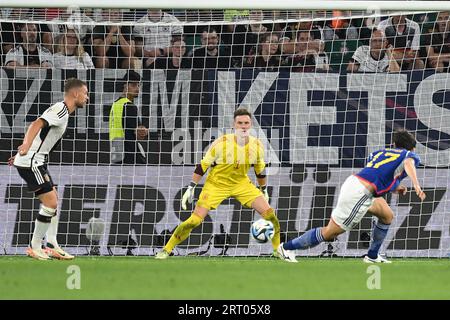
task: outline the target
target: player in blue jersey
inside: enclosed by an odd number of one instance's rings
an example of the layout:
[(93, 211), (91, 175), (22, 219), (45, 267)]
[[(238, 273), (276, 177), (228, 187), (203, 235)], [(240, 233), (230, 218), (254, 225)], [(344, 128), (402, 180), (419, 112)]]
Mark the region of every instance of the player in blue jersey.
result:
[(286, 261), (297, 262), (293, 250), (310, 248), (316, 246), (321, 242), (334, 240), (339, 235), (350, 230), (358, 224), (367, 212), (379, 218), (372, 232), (373, 237), (367, 254), (363, 261), (369, 263), (390, 263), (390, 261), (379, 255), (379, 250), (388, 232), (389, 227), (393, 219), (393, 211), (382, 196), (389, 192), (406, 194), (407, 188), (399, 182), (409, 175), (418, 198), (422, 201), (426, 198), (417, 179), (416, 168), (420, 162), (418, 155), (414, 153), (416, 142), (415, 138), (404, 129), (396, 131), (393, 135), (394, 148), (390, 148), (376, 151), (371, 154), (365, 167), (358, 173), (347, 178), (341, 188), (336, 208), (332, 212), (331, 219), (326, 227), (310, 229), (299, 237), (285, 243), (281, 243), (277, 250), (279, 254), (283, 256)]

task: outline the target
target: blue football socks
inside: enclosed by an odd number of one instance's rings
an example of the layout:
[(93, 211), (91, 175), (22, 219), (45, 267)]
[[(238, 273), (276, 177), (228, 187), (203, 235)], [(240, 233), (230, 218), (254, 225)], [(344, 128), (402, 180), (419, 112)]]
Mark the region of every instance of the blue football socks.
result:
[(376, 259), (378, 256), (379, 251), (382, 244), (388, 232), (390, 225), (384, 224), (378, 221), (374, 227), (373, 230), (372, 235), (373, 233), (373, 237), (368, 253), (368, 257), (372, 259)]
[(283, 249), (287, 250), (306, 249), (314, 247), (324, 241), (321, 231), (322, 228), (316, 228), (309, 230), (306, 232), (301, 236), (287, 242), (283, 244)]

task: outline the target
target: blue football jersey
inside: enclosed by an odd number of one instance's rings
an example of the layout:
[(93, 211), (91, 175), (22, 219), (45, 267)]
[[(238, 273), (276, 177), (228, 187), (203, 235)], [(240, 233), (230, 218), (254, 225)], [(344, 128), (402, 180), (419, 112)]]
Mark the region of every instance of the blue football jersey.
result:
[(370, 183), (375, 189), (375, 196), (380, 196), (396, 189), (402, 179), (404, 179), (407, 175), (404, 169), (404, 160), (408, 158), (414, 158), (415, 166), (418, 167), (420, 163), (420, 158), (416, 153), (403, 149), (383, 149), (371, 153), (365, 168), (355, 175)]

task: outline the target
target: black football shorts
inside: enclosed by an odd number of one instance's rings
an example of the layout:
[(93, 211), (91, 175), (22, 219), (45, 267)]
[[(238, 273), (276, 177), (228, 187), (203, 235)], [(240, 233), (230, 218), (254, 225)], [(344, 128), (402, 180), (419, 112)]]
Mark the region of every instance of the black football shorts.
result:
[(49, 192), (53, 190), (54, 184), (45, 164), (37, 167), (26, 168), (22, 167), (16, 167), (19, 173), (22, 178), (27, 184), (29, 191), (33, 192), (37, 195)]

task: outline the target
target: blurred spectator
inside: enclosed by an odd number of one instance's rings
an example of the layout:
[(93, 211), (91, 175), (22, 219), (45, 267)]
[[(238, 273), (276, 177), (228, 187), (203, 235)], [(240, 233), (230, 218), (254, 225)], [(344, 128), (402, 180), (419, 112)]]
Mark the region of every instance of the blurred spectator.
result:
[(86, 8), (84, 9), (83, 10), (83, 15), (95, 22), (101, 22), (103, 19), (102, 13), (102, 9), (97, 8), (97, 9), (90, 8)]
[(304, 30), (300, 30), (297, 34), (296, 54), (288, 57), (285, 64), (290, 67), (292, 71), (297, 72), (310, 72), (316, 70), (329, 70), (329, 63), (327, 55), (323, 52), (319, 52), (315, 45), (310, 45), (315, 42), (312, 38), (310, 31)]
[(107, 9), (103, 11), (104, 20), (114, 24), (102, 25), (97, 25), (93, 31), (94, 63), (97, 68), (109, 68), (116, 69), (120, 68), (125, 69), (135, 69), (135, 45), (130, 26), (126, 25), (119, 25), (122, 20), (122, 11), (119, 9)]
[(377, 29), (377, 26), (379, 22), (379, 17), (368, 17), (364, 18), (358, 19), (355, 20), (355, 24), (357, 24), (359, 29), (359, 44), (370, 45), (370, 42), (372, 31)]
[(288, 55), (295, 54), (297, 46), (296, 43), (297, 35), (298, 31), (309, 31), (310, 33), (311, 40), (309, 44), (309, 48), (316, 50), (316, 52), (324, 52), (324, 47), (323, 36), (320, 28), (315, 22), (313, 23), (312, 17), (310, 14), (302, 12), (298, 12), (299, 19), (308, 19), (298, 22), (292, 23), (288, 23), (282, 32), (281, 37), (281, 50), (283, 54)]
[(206, 45), (200, 48), (195, 49), (190, 52), (189, 57), (192, 57), (192, 68), (202, 68), (213, 69), (218, 68), (220, 69), (229, 68), (230, 63), (229, 61), (230, 57), (225, 51), (220, 49), (225, 49), (220, 47), (220, 38), (216, 28), (212, 26), (210, 26), (207, 31), (203, 31), (202, 36), (202, 42)]
[(278, 34), (272, 33), (266, 33), (261, 35), (259, 43), (256, 48), (256, 52), (251, 56), (247, 57), (244, 67), (263, 68), (267, 71), (276, 71), (276, 68), (279, 68), (281, 63), (280, 57), (279, 44), (279, 38)]
[(58, 8), (46, 8), (44, 9), (45, 19), (48, 20), (52, 20), (59, 17), (60, 13), (61, 13), (62, 9)]
[(67, 27), (74, 28), (77, 32), (83, 45), (86, 45), (86, 49), (91, 55), (92, 51), (90, 46), (92, 45), (91, 39), (92, 31), (96, 22), (86, 15), (84, 10), (82, 11), (78, 8), (72, 8), (70, 7), (66, 10), (58, 9), (50, 15), (48, 10), (47, 13), (47, 18), (51, 18), (47, 26), (51, 32), (51, 36), (48, 42), (52, 45), (47, 45), (47, 48), (53, 52), (57, 52), (61, 37), (63, 37)]
[(334, 10), (333, 15), (334, 19), (330, 20), (326, 20), (322, 30), (324, 36), (324, 40), (355, 40), (359, 38), (359, 33), (357, 28), (353, 24), (353, 19), (350, 18), (346, 19), (343, 17), (347, 16), (351, 16), (351, 12), (343, 12), (339, 10)]
[(59, 42), (60, 44), (60, 39), (65, 32), (67, 24), (67, 20), (71, 14), (68, 10), (58, 9), (52, 10), (46, 9), (46, 18), (51, 20), (46, 25), (50, 32), (50, 37), (45, 40), (46, 46), (52, 53), (57, 51)]
[(378, 28), (384, 32), (388, 42), (394, 49), (394, 56), (401, 69), (403, 70), (424, 69), (424, 62), (419, 58), (417, 53), (420, 48), (420, 28), (418, 24), (411, 20), (407, 19), (405, 15), (396, 15), (380, 22)]
[(11, 67), (18, 67), (22, 66), (52, 68), (52, 55), (49, 50), (37, 43), (38, 33), (37, 26), (33, 23), (28, 23), (21, 26), (21, 34), (22, 43), (11, 49), (7, 54), (5, 58), (5, 65)]
[(272, 31), (271, 26), (264, 25), (259, 21), (263, 21), (263, 14), (262, 10), (250, 10), (247, 20), (250, 20), (248, 24), (232, 24), (226, 25), (226, 31), (222, 35), (222, 42), (230, 48), (231, 48), (232, 64), (235, 67), (242, 67), (243, 60), (249, 56), (252, 49), (254, 52), (260, 36), (268, 31)]
[[(0, 23), (0, 62), (2, 66), (5, 56), (16, 44), (20, 42), (20, 23), (7, 22), (5, 21)], [(8, 18), (10, 12), (6, 12), (2, 18)]]
[(449, 12), (439, 12), (436, 23), (434, 24), (434, 28), (430, 29), (423, 39), (423, 43), (426, 47), (427, 57), (428, 57), (427, 64), (428, 67), (435, 68), (437, 72), (449, 72), (450, 52), (450, 29)]
[(84, 51), (88, 53), (91, 57), (92, 53), (92, 36), (93, 30), (96, 24), (96, 20), (95, 13), (93, 9), (83, 9), (83, 12), (77, 9), (72, 11), (72, 14), (68, 17), (67, 22), (67, 26), (70, 28), (75, 28), (81, 43), (84, 47)]
[(94, 13), (86, 8), (82, 12), (78, 9), (72, 11), (70, 16), (67, 19), (67, 25), (70, 27), (75, 28), (79, 36), (80, 40), (84, 41), (87, 36), (91, 35), (94, 27), (96, 23), (90, 15)]
[(10, 14), (13, 9), (14, 8), (1, 8), (0, 11), (0, 17), (3, 18), (7, 18)]
[(151, 69), (180, 69), (191, 68), (191, 63), (190, 59), (186, 55), (186, 45), (184, 41), (181, 37), (176, 37), (178, 38), (173, 37), (171, 41), (171, 46), (170, 55), (167, 57), (159, 57), (155, 60), (152, 58), (148, 58), (148, 63), (146, 63), (145, 67)]
[(0, 27), (1, 35), (0, 33), (1, 39), (1, 45), (0, 50), (3, 48), (5, 54), (14, 47), (16, 43), (19, 43), (20, 35), (19, 36), (20, 31), (21, 23), (15, 23), (8, 21), (15, 19), (27, 19), (27, 17), (22, 15), (21, 11), (17, 9), (11, 9), (3, 8), (0, 12), (0, 20), (1, 22)]
[(349, 72), (355, 72), (359, 71), (370, 72), (396, 72), (400, 71), (400, 67), (392, 55), (392, 46), (389, 45), (382, 30), (375, 30), (372, 34), (370, 41), (370, 46), (365, 45), (358, 47), (348, 65), (347, 70)]
[[(15, 22), (9, 22), (5, 21), (1, 22), (0, 29), (0, 59), (6, 55), (11, 49), (17, 45), (22, 42), (21, 35), (21, 28), (23, 23)], [(12, 20), (31, 20), (29, 13), (29, 9), (22, 8), (20, 9), (14, 9), (6, 10), (2, 11), (2, 18)], [(37, 35), (36, 44), (45, 44), (51, 42), (51, 35), (49, 30), (46, 24), (36, 24), (37, 31)]]
[[(273, 10), (271, 11), (264, 11), (264, 19), (269, 21), (273, 21), (280, 20), (281, 18), (281, 12), (278, 10)], [(272, 22), (272, 23), (264, 25), (267, 26), (265, 27), (269, 26), (269, 29), (274, 32), (278, 32), (280, 33), (285, 26), (285, 24)]]
[(183, 28), (180, 24), (176, 24), (181, 22), (174, 16), (164, 12), (161, 10), (148, 10), (147, 14), (137, 21), (133, 31), (135, 38), (137, 51), (136, 55), (140, 57), (152, 57), (167, 56), (170, 52), (170, 43), (172, 35), (176, 35), (181, 36), (183, 33)]
[(224, 18), (223, 16), (224, 21), (229, 22), (236, 22), (246, 20), (248, 20), (250, 13), (250, 11), (245, 9), (244, 10), (228, 9), (226, 10), (224, 10)]
[(90, 54), (92, 53), (91, 48), (92, 44), (91, 37), (93, 28), (95, 24), (94, 20), (86, 14), (92, 12), (92, 9), (83, 9), (83, 11), (76, 7), (76, 8), (70, 7), (66, 9), (56, 8), (48, 8), (44, 10), (45, 19), (49, 22), (41, 26), (42, 30), (41, 31), (45, 30), (48, 34), (43, 36), (43, 43), (52, 53), (57, 51), (59, 47), (60, 41), (64, 34), (67, 27), (74, 28), (77, 32), (82, 44), (85, 45), (85, 50)]
[(80, 42), (80, 40), (76, 31), (74, 28), (67, 28), (65, 33), (60, 39), (60, 43), (57, 50), (58, 51), (54, 56), (54, 67), (62, 69), (93, 69), (94, 65), (88, 53), (85, 52), (83, 47)]
[(321, 39), (324, 41), (329, 41), (337, 39), (337, 37), (335, 34), (335, 32), (332, 26), (332, 21), (328, 19), (324, 20), (320, 20), (315, 22), (316, 25), (320, 28), (321, 34)]

